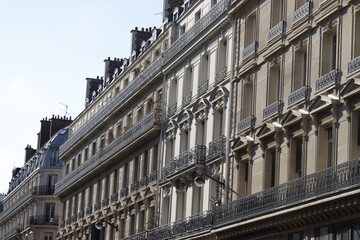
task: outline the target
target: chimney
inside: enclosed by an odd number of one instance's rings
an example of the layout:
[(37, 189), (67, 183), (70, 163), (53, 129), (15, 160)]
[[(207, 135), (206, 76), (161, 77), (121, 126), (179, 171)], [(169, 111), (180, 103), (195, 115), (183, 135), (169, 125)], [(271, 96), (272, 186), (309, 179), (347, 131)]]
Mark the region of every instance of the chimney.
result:
[(97, 91), (100, 84), (103, 84), (103, 79), (101, 79), (98, 77), (96, 78), (86, 78), (87, 83), (86, 88), (86, 99), (88, 99), (88, 103), (89, 103), (93, 100), (92, 93), (93, 91)]
[(40, 121), (41, 124), (40, 131), (38, 134), (38, 140), (37, 149), (41, 149), (44, 144), (50, 139), (50, 121), (46, 118)]
[(152, 33), (146, 29), (146, 31), (143, 27), (140, 31), (136, 26), (134, 31), (133, 29), (131, 32), (132, 36), (131, 37), (131, 52), (132, 54), (134, 50), (138, 53), (141, 47), (141, 45), (143, 41), (147, 41), (152, 35)]
[(71, 119), (64, 116), (65, 117), (61, 117), (58, 115), (57, 117), (53, 115), (51, 119), (50, 118), (51, 123), (50, 128), (50, 138), (61, 129), (67, 127), (72, 121)]
[(164, 6), (163, 12), (164, 10), (163, 18), (164, 18), (163, 20), (167, 17), (171, 19), (172, 19), (172, 14), (175, 8), (184, 4), (184, 0), (164, 0), (163, 8)]
[(112, 80), (113, 80), (112, 77), (116, 68), (120, 68), (123, 64), (123, 60), (121, 59), (114, 58), (114, 60), (111, 60), (110, 57), (109, 58), (104, 60), (105, 64), (105, 70), (104, 79), (107, 79), (108, 77)]
[(15, 177), (17, 174), (21, 169), (22, 168), (14, 168), (12, 172), (12, 178), (16, 178)]
[(26, 164), (26, 162), (32, 158), (36, 152), (36, 149), (34, 149), (30, 146), (32, 145), (27, 145), (25, 149), (25, 160), (24, 164)]

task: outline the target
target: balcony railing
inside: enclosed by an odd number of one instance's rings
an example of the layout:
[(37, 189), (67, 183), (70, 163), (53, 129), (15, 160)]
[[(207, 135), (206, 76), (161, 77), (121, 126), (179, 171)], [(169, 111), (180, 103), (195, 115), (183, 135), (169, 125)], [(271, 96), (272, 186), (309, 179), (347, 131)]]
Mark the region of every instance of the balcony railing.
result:
[(66, 152), (73, 147), (86, 135), (91, 131), (100, 125), (103, 120), (107, 118), (116, 111), (117, 108), (123, 104), (134, 95), (141, 88), (160, 70), (161, 64), (161, 56), (155, 60), (143, 71), (134, 79), (130, 82), (128, 86), (121, 91), (106, 105), (101, 109), (91, 118), (79, 129), (71, 136), (69, 138), (65, 143), (61, 145), (60, 150), (60, 154)]
[(139, 183), (140, 182), (137, 181), (133, 182), (130, 186), (130, 191), (131, 193), (137, 191), (139, 188)]
[(335, 69), (330, 72), (322, 76), (316, 80), (316, 86), (315, 90), (316, 92), (317, 93), (333, 86), (338, 83), (340, 79), (341, 73), (339, 70)]
[(81, 165), (68, 175), (63, 178), (56, 184), (55, 191), (57, 193), (61, 191), (91, 171), (104, 162), (109, 158), (143, 135), (154, 127), (154, 125), (158, 125), (160, 121), (160, 110), (155, 110), (150, 113), (125, 132), (121, 136), (116, 139), (109, 145)]
[(146, 176), (144, 177), (139, 180), (139, 188), (142, 188), (147, 186), (148, 182), (148, 177)]
[(151, 173), (149, 177), (149, 183), (157, 181), (158, 171), (155, 171)]
[(6, 232), (5, 232), (4, 236), (6, 240), (7, 239), (13, 236), (20, 235), (20, 232), (24, 229), (23, 226), (24, 225), (18, 224), (17, 226), (13, 228)]
[(85, 215), (85, 214), (84, 210), (81, 210), (78, 214), (78, 218), (81, 219), (83, 219)]
[(304, 86), (300, 88), (289, 94), (288, 99), (288, 105), (290, 106), (300, 102), (309, 98), (310, 94), (310, 92), (311, 88), (308, 86)]
[(170, 117), (175, 114), (175, 113), (177, 109), (177, 104), (176, 103), (174, 104), (168, 108), (167, 115), (167, 117)]
[(228, 0), (222, 0), (217, 3), (213, 8), (198, 21), (186, 32), (170, 46), (168, 50), (164, 54), (164, 64), (168, 63), (169, 61), (179, 53), (193, 40), (209, 26), (215, 22), (216, 22), (219, 17), (227, 11), (230, 1)]
[(293, 25), (300, 21), (300, 20), (304, 18), (310, 14), (311, 2), (306, 2), (306, 3), (294, 12), (292, 18), (292, 23)]
[(320, 5), (321, 6), (329, 0), (320, 0), (319, 6)]
[(50, 186), (46, 185), (39, 185), (41, 186), (37, 186), (33, 187), (33, 190), (32, 194), (35, 195), (53, 195), (54, 193), (55, 186), (53, 185)]
[(111, 203), (114, 203), (118, 201), (118, 193), (113, 193), (110, 198)]
[(269, 30), (268, 34), (268, 38), (267, 41), (269, 42), (275, 38), (280, 35), (284, 32), (285, 25), (285, 21), (280, 21), (279, 23)]
[(101, 202), (98, 202), (94, 204), (94, 211), (99, 211), (101, 208)]
[(30, 216), (28, 222), (29, 225), (53, 225), (57, 226), (59, 221), (59, 216), (49, 217), (42, 215), (39, 216)]
[(244, 49), (242, 55), (242, 60), (245, 60), (251, 56), (256, 53), (257, 49), (257, 41), (255, 41), (249, 45), (245, 48)]
[(226, 66), (218, 72), (215, 77), (215, 82), (216, 84), (222, 81), (226, 78), (227, 72), (227, 68)]
[(182, 100), (182, 106), (184, 106), (188, 105), (191, 101), (192, 97), (192, 93), (188, 93), (190, 94), (185, 95)]
[(109, 198), (107, 197), (105, 198), (101, 201), (101, 204), (103, 208), (108, 206), (109, 204)]
[(250, 116), (240, 121), (237, 125), (237, 132), (239, 133), (251, 128), (254, 127), (256, 119), (255, 116), (251, 115)]
[(87, 216), (92, 214), (92, 206), (86, 208), (85, 212)]
[[(123, 239), (125, 240), (144, 240), (149, 238), (146, 238), (146, 232), (142, 232), (128, 237), (126, 238)], [(160, 240), (160, 238), (156, 239), (159, 240)]]
[(268, 118), (276, 115), (282, 112), (284, 103), (280, 100), (277, 101), (265, 107), (263, 111), (263, 119), (267, 119)]
[(128, 196), (128, 187), (124, 187), (126, 188), (121, 189), (120, 194), (120, 198), (123, 198)]
[(207, 211), (184, 219), (179, 221), (156, 228), (152, 230), (148, 231), (147, 238), (149, 240), (168, 239), (172, 239), (178, 237), (182, 237), (199, 232), (203, 231), (208, 230), (212, 227), (212, 216), (211, 211)]
[(73, 215), (72, 217), (71, 215), (71, 223), (75, 223), (77, 220), (77, 215)]
[(209, 146), (208, 155), (206, 159), (206, 161), (209, 161), (214, 159), (226, 153), (226, 142), (227, 138), (224, 136), (222, 136), (217, 139), (209, 143)]
[[(206, 147), (204, 146), (198, 145), (174, 158), (170, 160), (170, 163), (166, 166), (162, 168), (162, 174), (163, 178), (169, 178), (174, 175), (190, 167), (195, 165), (197, 163), (205, 163), (206, 151)], [(167, 179), (162, 179), (165, 180)]]
[(348, 73), (349, 75), (353, 73), (358, 72), (360, 69), (360, 56), (357, 57), (349, 62), (348, 65)]
[(198, 87), (198, 94), (199, 96), (205, 93), (208, 89), (208, 81), (207, 81), (203, 83)]
[(227, 224), (230, 222), (240, 221), (274, 211), (279, 211), (280, 208), (285, 208), (300, 202), (302, 203), (308, 200), (314, 200), (314, 198), (318, 198), (333, 194), (352, 187), (358, 187), (360, 184), (360, 160), (356, 159), (338, 165), (300, 178), (248, 196), (220, 206), (213, 208), (214, 226)]

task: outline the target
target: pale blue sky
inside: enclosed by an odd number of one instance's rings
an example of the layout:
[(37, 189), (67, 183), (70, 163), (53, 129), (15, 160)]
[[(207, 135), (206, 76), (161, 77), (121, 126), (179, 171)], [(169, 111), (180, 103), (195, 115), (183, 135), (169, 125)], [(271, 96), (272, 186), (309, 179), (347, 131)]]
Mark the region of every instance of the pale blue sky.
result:
[(110, 56), (119, 58), (128, 57), (130, 53), (130, 31), (136, 27), (160, 27), (162, 19), (162, 5), (162, 0), (135, 0), (129, 1), (117, 0), (0, 0), (0, 126), (2, 127), (0, 141), (0, 192), (7, 192), (13, 166), (22, 166), (24, 162), (24, 149), (28, 143), (36, 148), (37, 134), (40, 129), (40, 119), (54, 115), (63, 115), (65, 108), (60, 103), (68, 104), (70, 113), (73, 118), (83, 110), (85, 95), (85, 78), (104, 75), (104, 65), (103, 60)]

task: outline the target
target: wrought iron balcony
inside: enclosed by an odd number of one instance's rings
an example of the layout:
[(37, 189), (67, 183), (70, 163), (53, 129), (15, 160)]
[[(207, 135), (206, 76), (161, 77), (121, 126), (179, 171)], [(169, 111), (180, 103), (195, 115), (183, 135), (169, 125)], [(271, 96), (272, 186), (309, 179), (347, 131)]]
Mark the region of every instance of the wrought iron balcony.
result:
[(329, 0), (320, 0), (319, 6), (320, 5), (321, 6)]
[(71, 223), (75, 223), (77, 220), (77, 215), (73, 215), (71, 218)]
[(186, 169), (193, 166), (198, 163), (205, 163), (206, 153), (206, 147), (204, 146), (198, 145), (189, 150), (184, 152), (178, 156), (170, 160), (170, 163), (166, 166), (162, 168), (163, 179), (161, 180), (166, 180), (166, 178), (170, 178), (174, 175), (177, 174)]
[(149, 177), (149, 183), (157, 181), (157, 177), (158, 171), (155, 171), (151, 173)]
[(198, 36), (209, 26), (216, 22), (220, 16), (224, 14), (227, 10), (230, 2), (229, 0), (222, 0), (212, 7), (213, 8), (198, 21), (186, 32), (170, 46), (168, 50), (164, 54), (164, 64), (166, 64), (174, 57), (179, 53), (192, 41)]
[(143, 71), (134, 79), (130, 82), (128, 86), (121, 91), (106, 105), (101, 109), (91, 118), (79, 129), (71, 136), (69, 138), (65, 143), (61, 145), (60, 150), (60, 155), (68, 151), (72, 148), (86, 135), (94, 129), (101, 125), (101, 122), (106, 119), (111, 115), (115, 113), (117, 109), (129, 99), (135, 95), (138, 90), (142, 88), (147, 82), (151, 80), (154, 75), (159, 72), (161, 65), (161, 56), (155, 60)]
[(133, 182), (130, 186), (130, 192), (132, 193), (136, 191), (138, 191), (139, 187), (139, 181), (137, 181)]
[(101, 204), (103, 208), (108, 206), (109, 204), (109, 198), (107, 197), (105, 198), (101, 201)]
[(340, 80), (341, 73), (339, 70), (335, 69), (330, 72), (322, 76), (316, 80), (316, 87), (315, 89), (316, 93), (317, 93), (333, 86), (337, 84)]
[(83, 219), (85, 215), (85, 214), (84, 210), (81, 210), (78, 214), (78, 218), (81, 219)]
[(148, 182), (148, 177), (146, 176), (144, 177), (139, 180), (139, 188), (142, 188), (147, 186)]
[[(142, 232), (128, 237), (126, 238), (123, 239), (125, 240), (143, 240), (147, 239), (146, 236), (146, 232)], [(156, 239), (158, 240), (161, 238)]]
[(250, 116), (240, 121), (237, 125), (237, 133), (239, 133), (251, 128), (254, 127), (256, 119), (256, 117), (252, 115), (250, 115)]
[(360, 56), (357, 57), (349, 62), (348, 65), (348, 75), (352, 74), (359, 71), (360, 69)]
[(54, 193), (55, 186), (53, 185), (50, 186), (46, 185), (39, 185), (41, 186), (37, 186), (33, 187), (32, 194), (35, 195), (53, 195)]
[(66, 225), (70, 225), (71, 223), (71, 218), (70, 220), (69, 218), (65, 220)]
[(222, 136), (217, 139), (209, 143), (209, 146), (208, 155), (206, 159), (206, 161), (210, 161), (226, 153), (226, 142), (227, 138), (224, 136)]
[(182, 100), (182, 106), (184, 106), (188, 105), (191, 101), (192, 97), (192, 93), (188, 93), (190, 94), (185, 95)]
[(92, 206), (90, 206), (86, 208), (85, 212), (87, 216), (92, 214)]
[(148, 231), (147, 239), (149, 240), (168, 239), (172, 239), (178, 237), (182, 237), (199, 232), (203, 231), (208, 230), (212, 227), (212, 211), (206, 211), (175, 222), (170, 224), (165, 225)]
[(30, 216), (28, 222), (29, 225), (58, 225), (59, 219), (59, 217), (57, 216), (51, 217), (53, 218), (42, 215), (37, 215), (39, 216)]
[(13, 228), (6, 232), (5, 233), (4, 235), (5, 239), (9, 239), (14, 236), (20, 235), (20, 232), (23, 231), (24, 227), (23, 229), (23, 225), (19, 224), (17, 226)]
[(98, 202), (94, 204), (94, 211), (99, 211), (101, 208), (101, 202)]
[(112, 204), (113, 203), (114, 203), (118, 201), (118, 193), (113, 193), (111, 196), (111, 200), (110, 198)]
[(227, 72), (227, 68), (226, 66), (218, 72), (215, 77), (215, 82), (216, 84), (222, 81), (226, 78)]
[(268, 40), (267, 38), (268, 43), (275, 38), (283, 33), (284, 33), (285, 25), (285, 21), (280, 21), (279, 23), (269, 30), (268, 35)]
[(213, 210), (213, 218), (214, 226), (218, 226), (227, 224), (230, 222), (241, 221), (274, 211), (278, 211), (282, 208), (286, 208), (301, 202), (302, 203), (313, 200), (317, 198), (321, 198), (327, 195), (333, 195), (336, 193), (356, 187), (360, 186), (360, 160), (356, 159), (338, 165), (294, 180), (245, 197), (223, 205), (215, 207)]
[(289, 94), (288, 99), (288, 105), (290, 106), (300, 102), (309, 98), (310, 94), (310, 92), (311, 88), (308, 86), (304, 86), (300, 88)]
[(205, 82), (201, 84), (198, 88), (198, 94), (199, 96), (205, 93), (208, 89), (208, 81), (205, 81)]
[(174, 104), (168, 108), (167, 115), (167, 117), (170, 117), (175, 114), (175, 113), (177, 109), (177, 103)]
[(277, 101), (267, 106), (263, 109), (263, 119), (267, 119), (268, 118), (276, 115), (282, 112), (284, 103), (280, 100)]
[(292, 23), (293, 25), (300, 21), (300, 20), (304, 18), (310, 14), (311, 2), (306, 2), (306, 3), (294, 12), (292, 18)]
[(120, 194), (120, 198), (123, 198), (128, 196), (128, 187), (124, 187), (126, 188), (121, 189)]
[(242, 60), (245, 60), (251, 56), (256, 53), (257, 49), (257, 45), (258, 45), (257, 41), (255, 41), (249, 45), (245, 48), (244, 49), (242, 55)]
[(150, 113), (144, 117), (138, 122), (130, 128), (119, 137), (114, 140), (111, 144), (107, 146), (101, 151), (97, 153), (73, 171), (58, 182), (55, 187), (55, 192), (57, 193), (63, 190), (76, 181), (100, 165), (116, 153), (120, 151), (135, 140), (139, 138), (144, 135), (147, 131), (151, 130), (155, 125), (159, 125), (160, 121), (160, 110), (155, 110)]

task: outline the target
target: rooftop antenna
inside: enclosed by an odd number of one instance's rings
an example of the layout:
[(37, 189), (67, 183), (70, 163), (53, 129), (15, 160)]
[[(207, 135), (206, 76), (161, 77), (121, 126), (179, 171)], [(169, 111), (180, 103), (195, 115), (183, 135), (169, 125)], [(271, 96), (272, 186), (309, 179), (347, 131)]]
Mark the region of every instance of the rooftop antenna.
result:
[(60, 102), (58, 103), (62, 105), (66, 108), (64, 109), (66, 110), (60, 109), (63, 113), (64, 111), (64, 116), (66, 117), (72, 113), (69, 113), (68, 111), (68, 107), (70, 107), (66, 104)]

